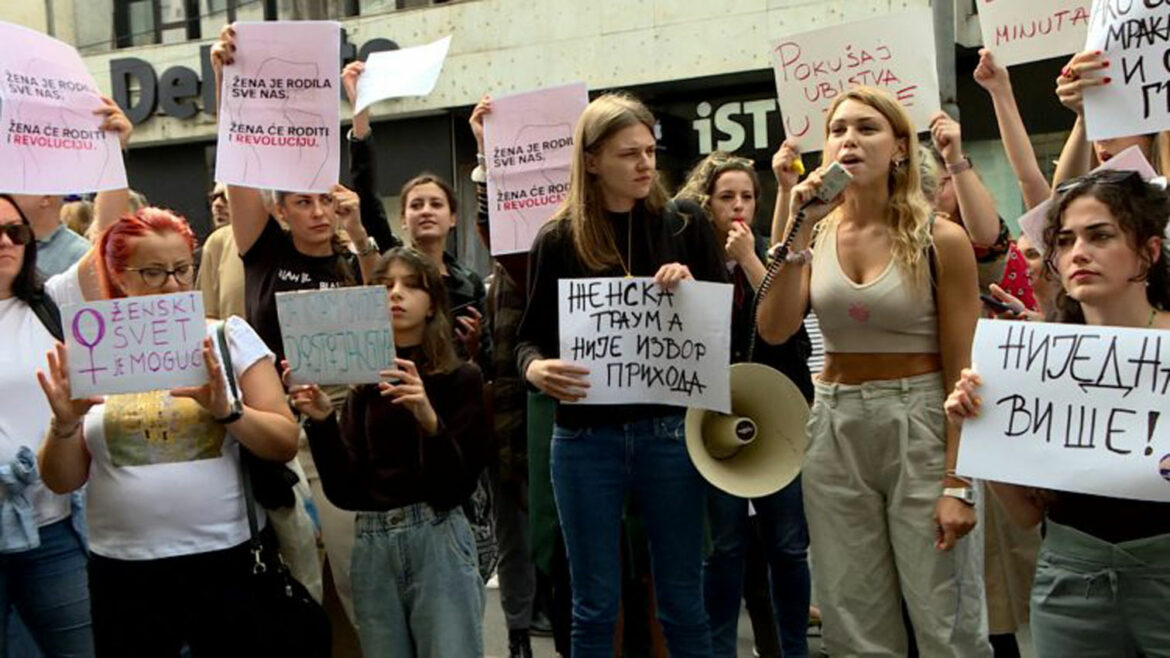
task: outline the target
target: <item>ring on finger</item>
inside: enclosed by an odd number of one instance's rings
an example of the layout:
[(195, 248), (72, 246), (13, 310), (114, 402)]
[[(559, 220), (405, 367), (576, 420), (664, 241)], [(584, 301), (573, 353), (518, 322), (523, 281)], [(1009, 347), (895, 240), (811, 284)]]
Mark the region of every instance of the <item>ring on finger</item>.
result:
[(1076, 71), (1070, 66), (1065, 66), (1061, 72), (1061, 77), (1070, 80), (1075, 80), (1079, 77)]

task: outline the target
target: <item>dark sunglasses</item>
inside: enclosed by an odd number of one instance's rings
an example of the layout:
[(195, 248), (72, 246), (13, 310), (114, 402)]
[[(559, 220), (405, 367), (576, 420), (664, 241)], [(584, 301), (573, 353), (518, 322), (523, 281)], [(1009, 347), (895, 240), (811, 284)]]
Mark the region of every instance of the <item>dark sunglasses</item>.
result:
[(1131, 170), (1102, 170), (1065, 181), (1055, 187), (1056, 194), (1064, 194), (1083, 185), (1094, 184), (1115, 184), (1126, 183), (1135, 181), (1144, 182), (1139, 172)]
[(29, 225), (21, 223), (13, 223), (0, 226), (0, 234), (6, 235), (13, 244), (18, 245), (25, 245), (33, 240), (33, 231)]

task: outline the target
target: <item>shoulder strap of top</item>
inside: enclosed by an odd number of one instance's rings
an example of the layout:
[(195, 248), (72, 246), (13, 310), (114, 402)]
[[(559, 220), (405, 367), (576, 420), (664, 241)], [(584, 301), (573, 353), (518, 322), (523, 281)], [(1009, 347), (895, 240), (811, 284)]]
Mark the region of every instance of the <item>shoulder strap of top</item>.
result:
[(53, 337), (59, 341), (64, 341), (64, 336), (60, 312), (55, 302), (47, 293), (42, 290), (34, 295), (29, 304), (34, 313)]

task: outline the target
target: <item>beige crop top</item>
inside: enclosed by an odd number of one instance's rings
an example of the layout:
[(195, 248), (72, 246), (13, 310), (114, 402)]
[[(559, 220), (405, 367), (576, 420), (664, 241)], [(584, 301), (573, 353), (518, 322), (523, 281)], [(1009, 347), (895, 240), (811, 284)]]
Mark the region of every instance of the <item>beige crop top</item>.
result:
[(932, 287), (928, 285), (914, 286), (892, 259), (883, 272), (871, 282), (860, 285), (849, 279), (840, 266), (836, 245), (836, 227), (818, 236), (813, 258), (810, 288), (810, 301), (824, 336), (825, 353), (939, 353), (937, 314)]

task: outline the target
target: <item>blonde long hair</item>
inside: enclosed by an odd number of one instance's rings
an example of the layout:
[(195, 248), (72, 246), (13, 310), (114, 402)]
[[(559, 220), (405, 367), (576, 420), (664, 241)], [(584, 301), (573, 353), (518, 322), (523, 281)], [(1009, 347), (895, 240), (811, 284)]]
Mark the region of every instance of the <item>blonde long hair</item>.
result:
[[(895, 263), (914, 283), (925, 283), (929, 270), (925, 255), (932, 242), (931, 230), (933, 210), (922, 189), (920, 154), (918, 138), (910, 118), (902, 106), (890, 94), (878, 88), (858, 86), (837, 97), (826, 111), (825, 134), (827, 140), (833, 115), (839, 106), (846, 100), (853, 100), (875, 109), (890, 122), (896, 138), (906, 140), (906, 159), (891, 168), (888, 181), (889, 204), (886, 222), (891, 230), (892, 253)], [(817, 226), (817, 233), (826, 232), (833, 236), (841, 218), (841, 212), (838, 208)]]
[[(554, 220), (567, 223), (578, 258), (589, 270), (600, 271), (620, 264), (621, 260), (611, 225), (606, 219), (598, 176), (587, 171), (585, 155), (599, 152), (610, 137), (620, 130), (640, 123), (653, 133), (655, 119), (646, 106), (632, 96), (622, 93), (612, 93), (600, 96), (589, 104), (579, 119), (574, 132), (574, 147), (568, 194), (553, 216)], [(648, 197), (637, 202), (634, 208), (648, 221), (661, 215), (667, 204), (669, 198), (655, 174)]]

